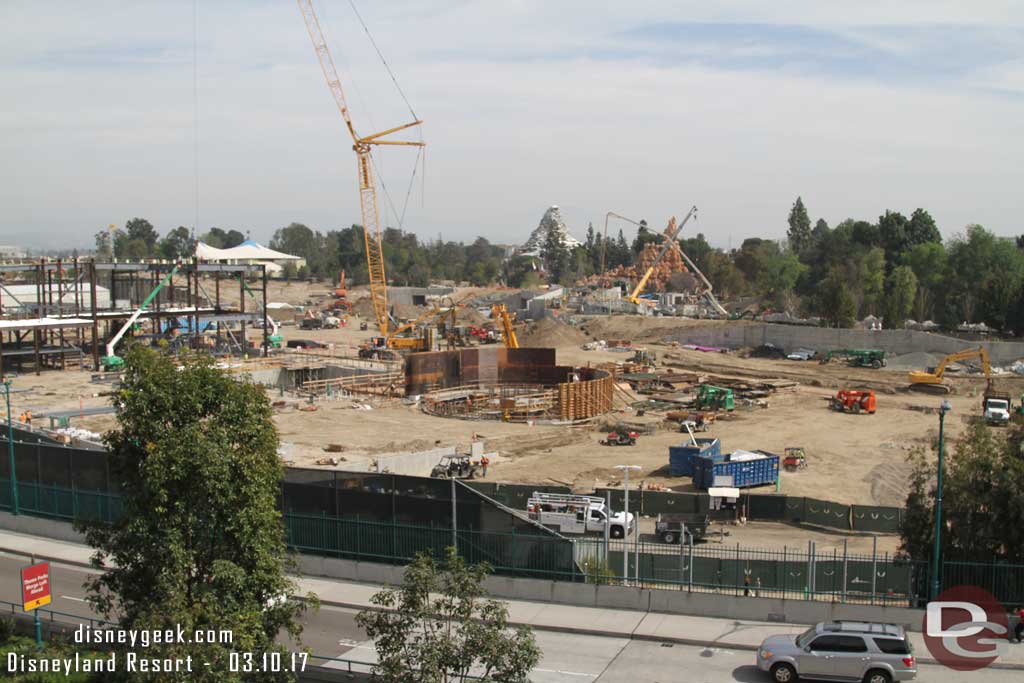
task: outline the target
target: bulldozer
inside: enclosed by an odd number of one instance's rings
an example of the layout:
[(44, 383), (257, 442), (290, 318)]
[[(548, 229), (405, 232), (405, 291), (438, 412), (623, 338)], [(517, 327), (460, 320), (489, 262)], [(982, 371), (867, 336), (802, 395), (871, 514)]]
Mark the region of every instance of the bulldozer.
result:
[(873, 415), (876, 411), (876, 396), (874, 391), (868, 390), (856, 390), (842, 389), (834, 396), (827, 399), (832, 409), (839, 412), (845, 412), (857, 414), (862, 412)]

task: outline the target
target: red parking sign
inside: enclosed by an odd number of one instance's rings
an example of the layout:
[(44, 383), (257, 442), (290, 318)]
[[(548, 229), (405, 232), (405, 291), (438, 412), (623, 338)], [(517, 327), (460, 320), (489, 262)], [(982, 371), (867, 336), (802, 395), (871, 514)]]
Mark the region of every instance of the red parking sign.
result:
[(32, 611), (51, 602), (51, 592), (48, 562), (42, 562), (28, 567), (22, 568), (21, 573), (24, 611)]

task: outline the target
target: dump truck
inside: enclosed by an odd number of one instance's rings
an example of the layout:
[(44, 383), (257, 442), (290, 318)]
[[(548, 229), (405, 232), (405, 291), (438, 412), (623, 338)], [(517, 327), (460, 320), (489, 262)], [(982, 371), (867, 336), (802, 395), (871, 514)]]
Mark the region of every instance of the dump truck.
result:
[(690, 535), (693, 541), (701, 540), (706, 534), (710, 521), (710, 516), (706, 513), (660, 513), (656, 521), (655, 532), (661, 542), (671, 544), (681, 543), (685, 535)]
[(1008, 425), (1010, 420), (1010, 407), (1011, 399), (1008, 393), (996, 391), (990, 389), (985, 392), (983, 396), (983, 411), (985, 422), (990, 425), (1001, 426)]

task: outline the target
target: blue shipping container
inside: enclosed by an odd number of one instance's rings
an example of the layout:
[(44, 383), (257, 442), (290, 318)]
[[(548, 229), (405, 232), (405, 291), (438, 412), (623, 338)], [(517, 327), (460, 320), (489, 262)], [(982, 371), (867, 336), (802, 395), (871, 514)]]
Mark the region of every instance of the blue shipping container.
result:
[(697, 446), (689, 441), (681, 446), (670, 446), (669, 451), (669, 462), (670, 476), (694, 476), (696, 460), (701, 457), (707, 457), (719, 463), (723, 460), (719, 438), (696, 438)]
[(701, 458), (694, 464), (693, 482), (696, 489), (706, 490), (714, 485), (716, 477), (732, 477), (732, 486), (740, 488), (771, 484), (775, 482), (779, 473), (779, 455), (763, 453), (761, 457), (754, 459), (743, 459), (735, 461), (729, 460), (732, 454), (725, 456), (724, 461), (716, 462), (711, 458)]

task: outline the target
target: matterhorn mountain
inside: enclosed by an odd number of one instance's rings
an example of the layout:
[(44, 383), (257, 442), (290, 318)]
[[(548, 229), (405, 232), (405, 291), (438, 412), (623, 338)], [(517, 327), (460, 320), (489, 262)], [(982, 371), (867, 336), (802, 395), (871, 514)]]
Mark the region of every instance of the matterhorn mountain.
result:
[(570, 234), (557, 205), (552, 205), (544, 214), (537, 228), (533, 231), (525, 244), (519, 250), (519, 254), (527, 256), (540, 256), (550, 231), (553, 230), (558, 234), (563, 245), (570, 250), (582, 243)]

